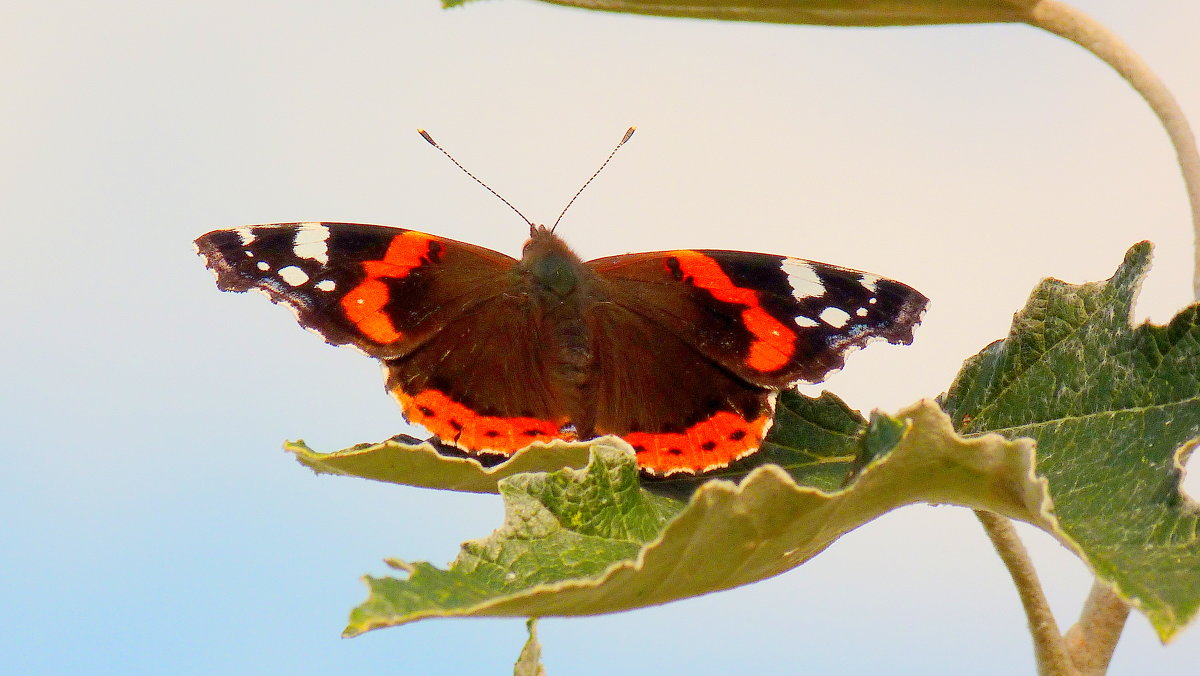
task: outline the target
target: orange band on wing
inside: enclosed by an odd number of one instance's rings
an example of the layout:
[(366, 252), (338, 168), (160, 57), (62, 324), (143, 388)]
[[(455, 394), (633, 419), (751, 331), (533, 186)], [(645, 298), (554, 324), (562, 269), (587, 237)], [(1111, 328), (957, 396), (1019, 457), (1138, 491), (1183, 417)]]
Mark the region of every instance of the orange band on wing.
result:
[(385, 278), (403, 278), (426, 261), (433, 236), (413, 231), (407, 231), (393, 237), (383, 259), (362, 262), (366, 278), (342, 298), (341, 304), (346, 316), (366, 336), (377, 343), (388, 344), (400, 339), (404, 336), (394, 325), (384, 309), (390, 299), (388, 285), (381, 280)]
[(694, 285), (708, 291), (720, 301), (746, 306), (741, 315), (744, 325), (755, 338), (751, 343), (747, 363), (750, 367), (762, 372), (774, 371), (786, 365), (794, 354), (796, 334), (783, 323), (768, 313), (759, 303), (755, 290), (737, 287), (714, 259), (694, 251), (676, 251), (671, 254), (678, 259), (681, 273), (692, 280)]
[(619, 435), (635, 448), (639, 467), (650, 474), (662, 476), (678, 472), (697, 473), (721, 468), (758, 450), (772, 418), (767, 415), (748, 421), (738, 414), (727, 411), (719, 411), (709, 418), (694, 425), (681, 433), (653, 433), (635, 432)]
[(566, 419), (560, 422), (527, 417), (506, 417), (482, 415), (455, 401), (442, 392), (430, 389), (411, 396), (395, 388), (392, 393), (400, 403), (408, 420), (424, 427), (445, 443), (470, 451), (508, 455), (537, 441), (545, 442), (555, 439), (574, 440), (574, 434), (561, 431)]

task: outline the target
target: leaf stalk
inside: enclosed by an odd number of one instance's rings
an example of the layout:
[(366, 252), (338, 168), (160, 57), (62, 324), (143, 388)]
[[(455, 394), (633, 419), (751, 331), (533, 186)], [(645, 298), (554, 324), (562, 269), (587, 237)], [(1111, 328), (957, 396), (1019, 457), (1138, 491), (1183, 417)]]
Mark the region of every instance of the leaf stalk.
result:
[(1076, 669), (1041, 586), (1033, 564), (1011, 521), (1000, 515), (986, 510), (974, 510), (1013, 580), (1026, 615), (1034, 644), (1034, 650), (1040, 676), (1081, 676), (1080, 672)]

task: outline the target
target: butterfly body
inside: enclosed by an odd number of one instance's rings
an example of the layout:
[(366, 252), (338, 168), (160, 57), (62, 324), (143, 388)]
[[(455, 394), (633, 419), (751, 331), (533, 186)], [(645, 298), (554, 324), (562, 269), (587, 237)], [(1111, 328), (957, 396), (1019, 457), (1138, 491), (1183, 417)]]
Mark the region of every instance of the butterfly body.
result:
[(342, 223), (291, 223), (221, 230), (203, 235), (196, 243), (223, 290), (258, 290), (296, 310), (299, 321), (334, 344), (350, 344), (383, 362), (388, 388), (410, 421), (426, 427), (437, 439), (475, 455), (508, 455), (535, 442), (616, 434), (631, 443), (646, 474), (697, 473), (722, 467), (757, 450), (770, 426), (777, 392), (797, 382), (817, 382), (842, 365), (845, 353), (875, 337), (907, 344), (927, 300), (905, 285), (870, 274), (783, 256), (742, 252), (688, 250), (627, 254), (583, 262), (550, 228), (535, 226), (519, 260), (481, 247), (405, 229)]

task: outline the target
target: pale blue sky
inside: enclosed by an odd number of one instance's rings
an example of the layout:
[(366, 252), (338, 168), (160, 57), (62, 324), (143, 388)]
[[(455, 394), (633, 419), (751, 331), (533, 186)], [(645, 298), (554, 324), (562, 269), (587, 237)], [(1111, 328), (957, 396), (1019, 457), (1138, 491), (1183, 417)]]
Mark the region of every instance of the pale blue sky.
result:
[[(326, 346), (260, 297), (220, 294), (192, 251), (191, 239), (213, 228), (289, 220), (345, 220), (413, 227), (516, 254), (526, 227), (413, 133), (425, 126), (465, 164), (536, 221), (551, 220), (631, 123), (640, 132), (570, 211), (559, 230), (585, 257), (682, 246), (759, 250), (811, 258), (895, 276), (933, 298), (913, 348), (871, 347), (826, 385), (857, 407), (894, 409), (944, 390), (961, 360), (1001, 335), (1034, 283), (1045, 274), (1075, 281), (1108, 277), (1132, 242), (1150, 238), (1160, 246), (1140, 311), (1162, 321), (1188, 300), (1190, 244), (1185, 198), (1168, 143), (1143, 103), (1108, 69), (1073, 45), (1022, 25), (863, 30), (709, 23), (591, 13), (522, 0), (497, 0), (443, 12), (435, 0), (343, 2), (240, 0), (185, 3), (9, 0), (0, 5), (0, 157), (4, 346), (0, 393), (1, 511), (0, 672), (16, 674), (507, 673), (525, 635), (520, 620), (442, 620), (339, 639), (347, 611), (365, 596), (359, 575), (384, 572), (383, 556), (447, 562), (462, 540), (487, 534), (501, 520), (500, 500), (311, 475), (279, 450), (283, 439), (302, 437), (320, 451), (408, 432), (369, 359)], [(1033, 669), (1023, 615), (999, 561), (968, 510), (914, 506), (855, 531), (798, 571), (747, 588), (629, 614), (542, 622), (545, 659), (550, 675), (623, 673), (1014, 674)], [(1079, 4), (1127, 38), (1173, 87), (1185, 108), (1200, 119), (1199, 7), (1185, 0), (1081, 0)], [(1200, 662), (1200, 637), (1193, 628), (1164, 650), (1136, 614), (1117, 653), (1113, 674), (1187, 674)], [(1080, 563), (1048, 537), (1026, 530), (1061, 623), (1071, 622), (1091, 581)]]

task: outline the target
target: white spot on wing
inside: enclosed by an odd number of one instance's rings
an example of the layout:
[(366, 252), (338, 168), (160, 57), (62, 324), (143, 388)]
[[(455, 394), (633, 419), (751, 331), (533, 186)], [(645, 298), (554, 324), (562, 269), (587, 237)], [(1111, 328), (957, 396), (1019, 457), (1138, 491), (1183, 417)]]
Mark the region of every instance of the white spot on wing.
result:
[(256, 238), (250, 227), (241, 227), (233, 229), (237, 235), (243, 247), (249, 246), (254, 242)]
[(819, 326), (818, 322), (806, 316), (798, 316), (793, 320), (797, 326), (803, 328), (811, 328)]
[(793, 295), (798, 298), (817, 297), (825, 294), (825, 288), (813, 267), (809, 262), (798, 259), (789, 259), (783, 259), (782, 268), (787, 275), (789, 284), (793, 291)]
[(257, 264), (257, 268), (262, 271), (266, 271), (270, 269), (270, 265), (265, 261), (259, 261)]
[(866, 317), (868, 314), (868, 310), (865, 308), (860, 308), (856, 311), (855, 315), (861, 318), (862, 317)]
[(834, 328), (841, 328), (845, 326), (850, 317), (849, 313), (837, 307), (827, 307), (821, 312), (820, 319)]
[(323, 280), (314, 286), (319, 290), (328, 292), (336, 289), (336, 283), (331, 280)]
[(294, 287), (299, 286), (305, 283), (309, 280), (309, 276), (301, 269), (295, 266), (287, 266), (278, 271), (279, 276), (289, 285)]
[(294, 252), (297, 257), (314, 260), (324, 265), (328, 263), (328, 248), (327, 243), (330, 233), (329, 227), (321, 223), (315, 222), (298, 224), (294, 242)]

